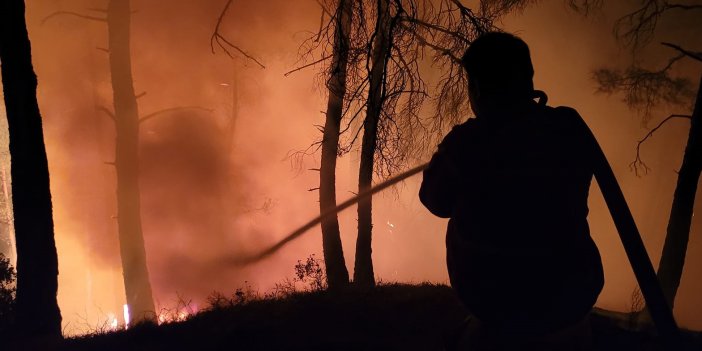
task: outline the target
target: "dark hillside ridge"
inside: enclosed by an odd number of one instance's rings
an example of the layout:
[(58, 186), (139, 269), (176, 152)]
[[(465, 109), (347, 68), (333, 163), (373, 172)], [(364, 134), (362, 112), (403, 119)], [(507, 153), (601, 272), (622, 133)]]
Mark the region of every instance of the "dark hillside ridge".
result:
[[(214, 308), (200, 313), (183, 322), (167, 324), (159, 326), (144, 324), (125, 331), (91, 335), (64, 340), (60, 345), (27, 345), (19, 350), (121, 350), (173, 351), (178, 350), (446, 350), (445, 346), (466, 318), (466, 312), (449, 286), (426, 284), (383, 284), (372, 290), (363, 292), (352, 289), (342, 293), (316, 292), (293, 293), (283, 298), (254, 300), (225, 307)], [(595, 309), (591, 319), (596, 350), (658, 350), (653, 332), (633, 331), (626, 327), (625, 315)], [(700, 333), (686, 332), (685, 337), (692, 350), (702, 350)]]

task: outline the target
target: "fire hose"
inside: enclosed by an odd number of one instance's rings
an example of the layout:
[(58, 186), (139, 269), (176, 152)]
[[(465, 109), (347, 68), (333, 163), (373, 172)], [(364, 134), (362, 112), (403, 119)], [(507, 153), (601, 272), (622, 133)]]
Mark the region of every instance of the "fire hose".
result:
[[(594, 176), (599, 185), (615, 225), (653, 321), (664, 344), (668, 346), (668, 350), (679, 350), (681, 346), (679, 329), (664, 295), (638, 229), (619, 185), (609, 163), (600, 146), (595, 143), (596, 160)], [(243, 265), (257, 262), (271, 256), (283, 247), (319, 224), (325, 219), (340, 212), (364, 199), (373, 195), (391, 186), (417, 174), (427, 168), (428, 162), (408, 170), (394, 177), (384, 181), (362, 192), (331, 209), (325, 211), (318, 216), (289, 234), (275, 244), (255, 255), (230, 259), (232, 264)]]

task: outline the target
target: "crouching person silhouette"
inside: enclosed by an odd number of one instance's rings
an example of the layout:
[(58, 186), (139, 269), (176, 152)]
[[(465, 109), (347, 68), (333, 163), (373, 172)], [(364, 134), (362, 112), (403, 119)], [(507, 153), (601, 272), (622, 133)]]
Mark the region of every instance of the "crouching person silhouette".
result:
[(419, 195), (422, 202), (432, 213), (440, 217), (449, 218), (446, 240), (448, 269), (451, 285), (471, 314), (466, 333), (467, 350), (560, 349), (571, 350), (588, 349), (587, 340), (588, 327), (586, 319), (604, 284), (601, 257), (589, 233), (587, 199), (599, 148), (590, 130), (575, 110), (565, 107), (546, 107), (546, 95), (533, 89), (533, 72), (528, 46), (520, 39), (507, 33), (487, 33), (476, 39), (463, 56), (462, 63), (468, 74), (470, 102), (476, 117), (454, 128), (439, 145), (426, 170)]

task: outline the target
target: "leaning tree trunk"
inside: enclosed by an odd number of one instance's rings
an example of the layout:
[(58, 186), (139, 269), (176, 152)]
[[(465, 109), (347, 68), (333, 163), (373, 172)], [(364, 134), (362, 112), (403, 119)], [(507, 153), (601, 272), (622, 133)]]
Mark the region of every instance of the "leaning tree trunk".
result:
[(132, 320), (136, 322), (147, 320), (155, 321), (155, 311), (146, 260), (146, 255), (141, 224), (140, 205), (140, 194), (138, 178), (139, 172), (139, 125), (138, 108), (133, 85), (130, 54), (130, 7), (129, 0), (111, 0), (108, 5), (107, 20), (108, 24), (109, 56), (113, 95), (114, 112), (116, 131), (115, 164), (117, 179), (117, 215), (120, 249), (126, 298)]
[[(328, 82), (329, 96), (323, 133), (320, 172), (320, 180), (319, 195), (320, 213), (324, 213), (336, 207), (335, 175), (338, 152), (340, 125), (342, 117), (343, 101), (346, 91), (346, 73), (349, 53), (353, 0), (340, 0), (336, 13), (336, 17), (333, 59)], [(349, 277), (345, 262), (339, 228), (338, 216), (334, 214), (321, 221), (324, 258), (329, 289), (336, 290), (346, 287), (349, 282)]]
[(54, 237), (48, 164), (43, 137), (42, 122), (36, 97), (37, 79), (32, 67), (31, 48), (26, 27), (23, 0), (3, 0), (0, 9), (0, 56), (4, 94), (9, 131), (12, 185), (12, 194), (17, 252), (16, 324), (20, 335), (30, 337), (42, 336), (61, 337), (61, 314), (57, 303), (58, 275), (58, 261)]
[(691, 125), (687, 143), (679, 173), (668, 224), (666, 237), (658, 269), (658, 277), (669, 305), (673, 307), (675, 297), (681, 280), (689, 238), (697, 187), (702, 168), (702, 78), (701, 78), (691, 119)]
[[(390, 48), (390, 36), (389, 29), (390, 25), (389, 6), (389, 0), (378, 0), (377, 21), (371, 61), (370, 83), (368, 95), (367, 110), (363, 125), (364, 129), (362, 141), (359, 174), (359, 194), (371, 188), (374, 168), (374, 156), (377, 145), (377, 133), (384, 97), (384, 85), (386, 66)], [(356, 253), (354, 271), (354, 284), (362, 288), (367, 288), (375, 286), (372, 258), (372, 197), (367, 197), (358, 202), (358, 235), (356, 245)]]

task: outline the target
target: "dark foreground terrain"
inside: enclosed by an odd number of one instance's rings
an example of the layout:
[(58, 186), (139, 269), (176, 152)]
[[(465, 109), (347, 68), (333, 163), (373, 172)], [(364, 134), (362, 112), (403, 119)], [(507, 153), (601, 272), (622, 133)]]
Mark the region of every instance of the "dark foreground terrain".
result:
[[(448, 286), (427, 284), (417, 285), (393, 284), (380, 286), (371, 292), (351, 291), (339, 294), (324, 292), (294, 293), (278, 298), (221, 303), (182, 322), (162, 325), (140, 325), (126, 331), (103, 333), (67, 339), (58, 343), (35, 342), (12, 347), (21, 350), (166, 350), (170, 351), (181, 350), (443, 350), (465, 318), (466, 313)], [(596, 310), (591, 319), (595, 350), (659, 350), (653, 333), (630, 331), (621, 315)], [(685, 332), (685, 339), (691, 350), (702, 350), (700, 333)]]

